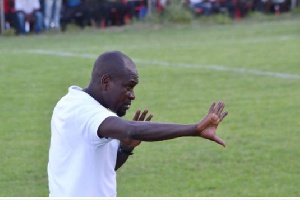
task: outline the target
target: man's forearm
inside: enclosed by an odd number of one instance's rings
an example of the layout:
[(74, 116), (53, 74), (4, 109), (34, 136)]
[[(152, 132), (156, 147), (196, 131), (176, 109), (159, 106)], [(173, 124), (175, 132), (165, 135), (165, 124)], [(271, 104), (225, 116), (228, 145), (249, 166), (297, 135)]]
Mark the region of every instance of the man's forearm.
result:
[(129, 156), (133, 154), (133, 152), (132, 154), (133, 149), (129, 149), (124, 147), (121, 143), (118, 149), (115, 170), (119, 169), (127, 160)]
[(162, 123), (143, 121), (133, 121), (123, 120), (117, 117), (110, 117), (105, 119), (103, 123), (99, 126), (98, 133), (99, 137), (109, 137), (121, 140), (128, 140), (151, 141), (156, 141), (167, 140), (179, 137), (188, 136), (200, 136), (197, 128), (197, 124), (186, 125), (178, 124)]
[(179, 137), (188, 136), (193, 136), (197, 135), (196, 126), (195, 124), (191, 125), (185, 125), (171, 124), (163, 123), (141, 122), (136, 122), (132, 121), (131, 124), (131, 129), (129, 133), (131, 139), (145, 141), (156, 141), (167, 140)]

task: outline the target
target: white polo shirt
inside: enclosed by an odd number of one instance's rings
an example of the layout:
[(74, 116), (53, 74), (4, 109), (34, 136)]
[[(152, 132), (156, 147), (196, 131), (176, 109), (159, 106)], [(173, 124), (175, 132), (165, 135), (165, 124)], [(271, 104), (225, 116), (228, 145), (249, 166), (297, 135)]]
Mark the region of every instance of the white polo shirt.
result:
[(15, 0), (14, 3), (16, 12), (17, 11), (23, 11), (27, 14), (31, 14), (34, 10), (39, 10), (40, 8), (40, 4), (39, 0)]
[(49, 153), (48, 172), (48, 180), (50, 193), (50, 197), (116, 197), (116, 174), (115, 169), (119, 140), (107, 138), (100, 139), (97, 134), (98, 127), (108, 116), (116, 116), (116, 114), (103, 107), (96, 100), (86, 93), (79, 87), (75, 86), (71, 86), (66, 96), (62, 97), (55, 107), (53, 113), (51, 123), (51, 141)]

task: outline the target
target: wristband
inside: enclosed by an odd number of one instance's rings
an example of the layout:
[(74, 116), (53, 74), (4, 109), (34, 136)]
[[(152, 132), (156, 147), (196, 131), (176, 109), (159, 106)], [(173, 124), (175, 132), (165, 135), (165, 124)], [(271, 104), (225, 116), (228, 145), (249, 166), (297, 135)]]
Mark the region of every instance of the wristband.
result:
[(126, 150), (124, 149), (120, 146), (119, 145), (118, 152), (129, 156), (134, 154), (132, 152), (133, 150), (134, 149), (130, 150)]

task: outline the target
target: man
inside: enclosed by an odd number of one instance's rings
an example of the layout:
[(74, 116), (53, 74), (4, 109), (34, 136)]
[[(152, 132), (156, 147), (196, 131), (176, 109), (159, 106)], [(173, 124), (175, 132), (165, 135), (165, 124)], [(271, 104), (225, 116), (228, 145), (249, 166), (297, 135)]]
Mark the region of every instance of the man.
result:
[(52, 197), (90, 197), (94, 196), (103, 197), (116, 197), (116, 170), (124, 164), (135, 147), (139, 145), (141, 141), (158, 141), (171, 139), (184, 136), (202, 137), (213, 141), (221, 145), (225, 146), (225, 142), (216, 135), (216, 130), (218, 125), (229, 112), (223, 112), (224, 103), (222, 102), (212, 104), (207, 115), (199, 123), (186, 125), (149, 122), (153, 116), (148, 114), (147, 109), (143, 113), (137, 111), (132, 121), (125, 120), (120, 117), (125, 115), (135, 97), (133, 89), (138, 83), (138, 75), (135, 64), (129, 57), (118, 51), (110, 51), (104, 53), (98, 57), (94, 64), (89, 85), (84, 90), (77, 86), (71, 86), (68, 93), (59, 101), (54, 109), (51, 124), (51, 143), (49, 153), (48, 171), (50, 195)]
[(84, 0), (63, 0), (62, 2), (61, 15), (60, 23), (61, 31), (63, 31), (63, 32), (67, 30), (67, 25), (73, 21), (74, 19), (75, 24), (80, 26), (81, 29), (84, 29), (86, 25), (88, 25), (90, 22), (90, 16), (89, 9)]
[[(14, 1), (12, 0), (5, 0), (3, 1), (4, 13), (4, 17), (5, 29), (9, 29), (13, 26), (15, 26), (14, 11), (15, 13), (14, 6)], [(2, 17), (1, 15), (0, 17)]]
[(59, 30), (60, 28), (61, 9), (62, 5), (62, 0), (45, 0), (43, 1), (44, 5), (44, 24), (45, 30), (49, 30), (50, 28), (54, 28), (55, 30)]
[(190, 7), (193, 13), (195, 14), (199, 13), (203, 14), (202, 13), (207, 16), (211, 14), (212, 10), (212, 1), (210, 0), (190, 0)]
[(43, 16), (41, 11), (40, 10), (40, 4), (39, 0), (15, 0), (16, 23), (16, 33), (17, 35), (22, 34), (27, 34), (30, 30), (30, 23), (34, 23), (33, 28), (35, 33), (40, 33), (43, 29)]

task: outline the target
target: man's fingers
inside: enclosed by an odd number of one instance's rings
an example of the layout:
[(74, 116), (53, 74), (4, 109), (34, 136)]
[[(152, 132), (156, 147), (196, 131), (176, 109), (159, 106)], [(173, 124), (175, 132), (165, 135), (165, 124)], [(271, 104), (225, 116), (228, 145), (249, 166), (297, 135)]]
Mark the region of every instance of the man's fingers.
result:
[(219, 116), (220, 116), (222, 112), (225, 105), (224, 102), (218, 102), (216, 110), (217, 113), (215, 113)]
[(144, 110), (139, 119), (139, 121), (144, 121), (146, 116), (148, 112), (148, 110)]
[(153, 115), (151, 113), (146, 119), (145, 121), (150, 121), (152, 119)]
[(219, 144), (223, 146), (224, 148), (225, 146), (225, 142), (217, 136), (216, 135), (213, 139), (213, 141), (214, 141)]
[(210, 110), (209, 108), (209, 113), (215, 112), (214, 111), (214, 110), (216, 103), (214, 101), (211, 105)]
[(139, 115), (140, 117), (140, 112), (142, 111), (138, 110), (137, 110), (133, 118), (133, 121), (138, 121)]
[(133, 121), (149, 121), (151, 120), (153, 116), (152, 114), (150, 115), (146, 118), (147, 114), (148, 114), (148, 110), (146, 108), (142, 113), (141, 115), (141, 110), (137, 110), (133, 118)]
[(228, 111), (226, 111), (222, 113), (220, 117), (220, 122), (228, 115)]

